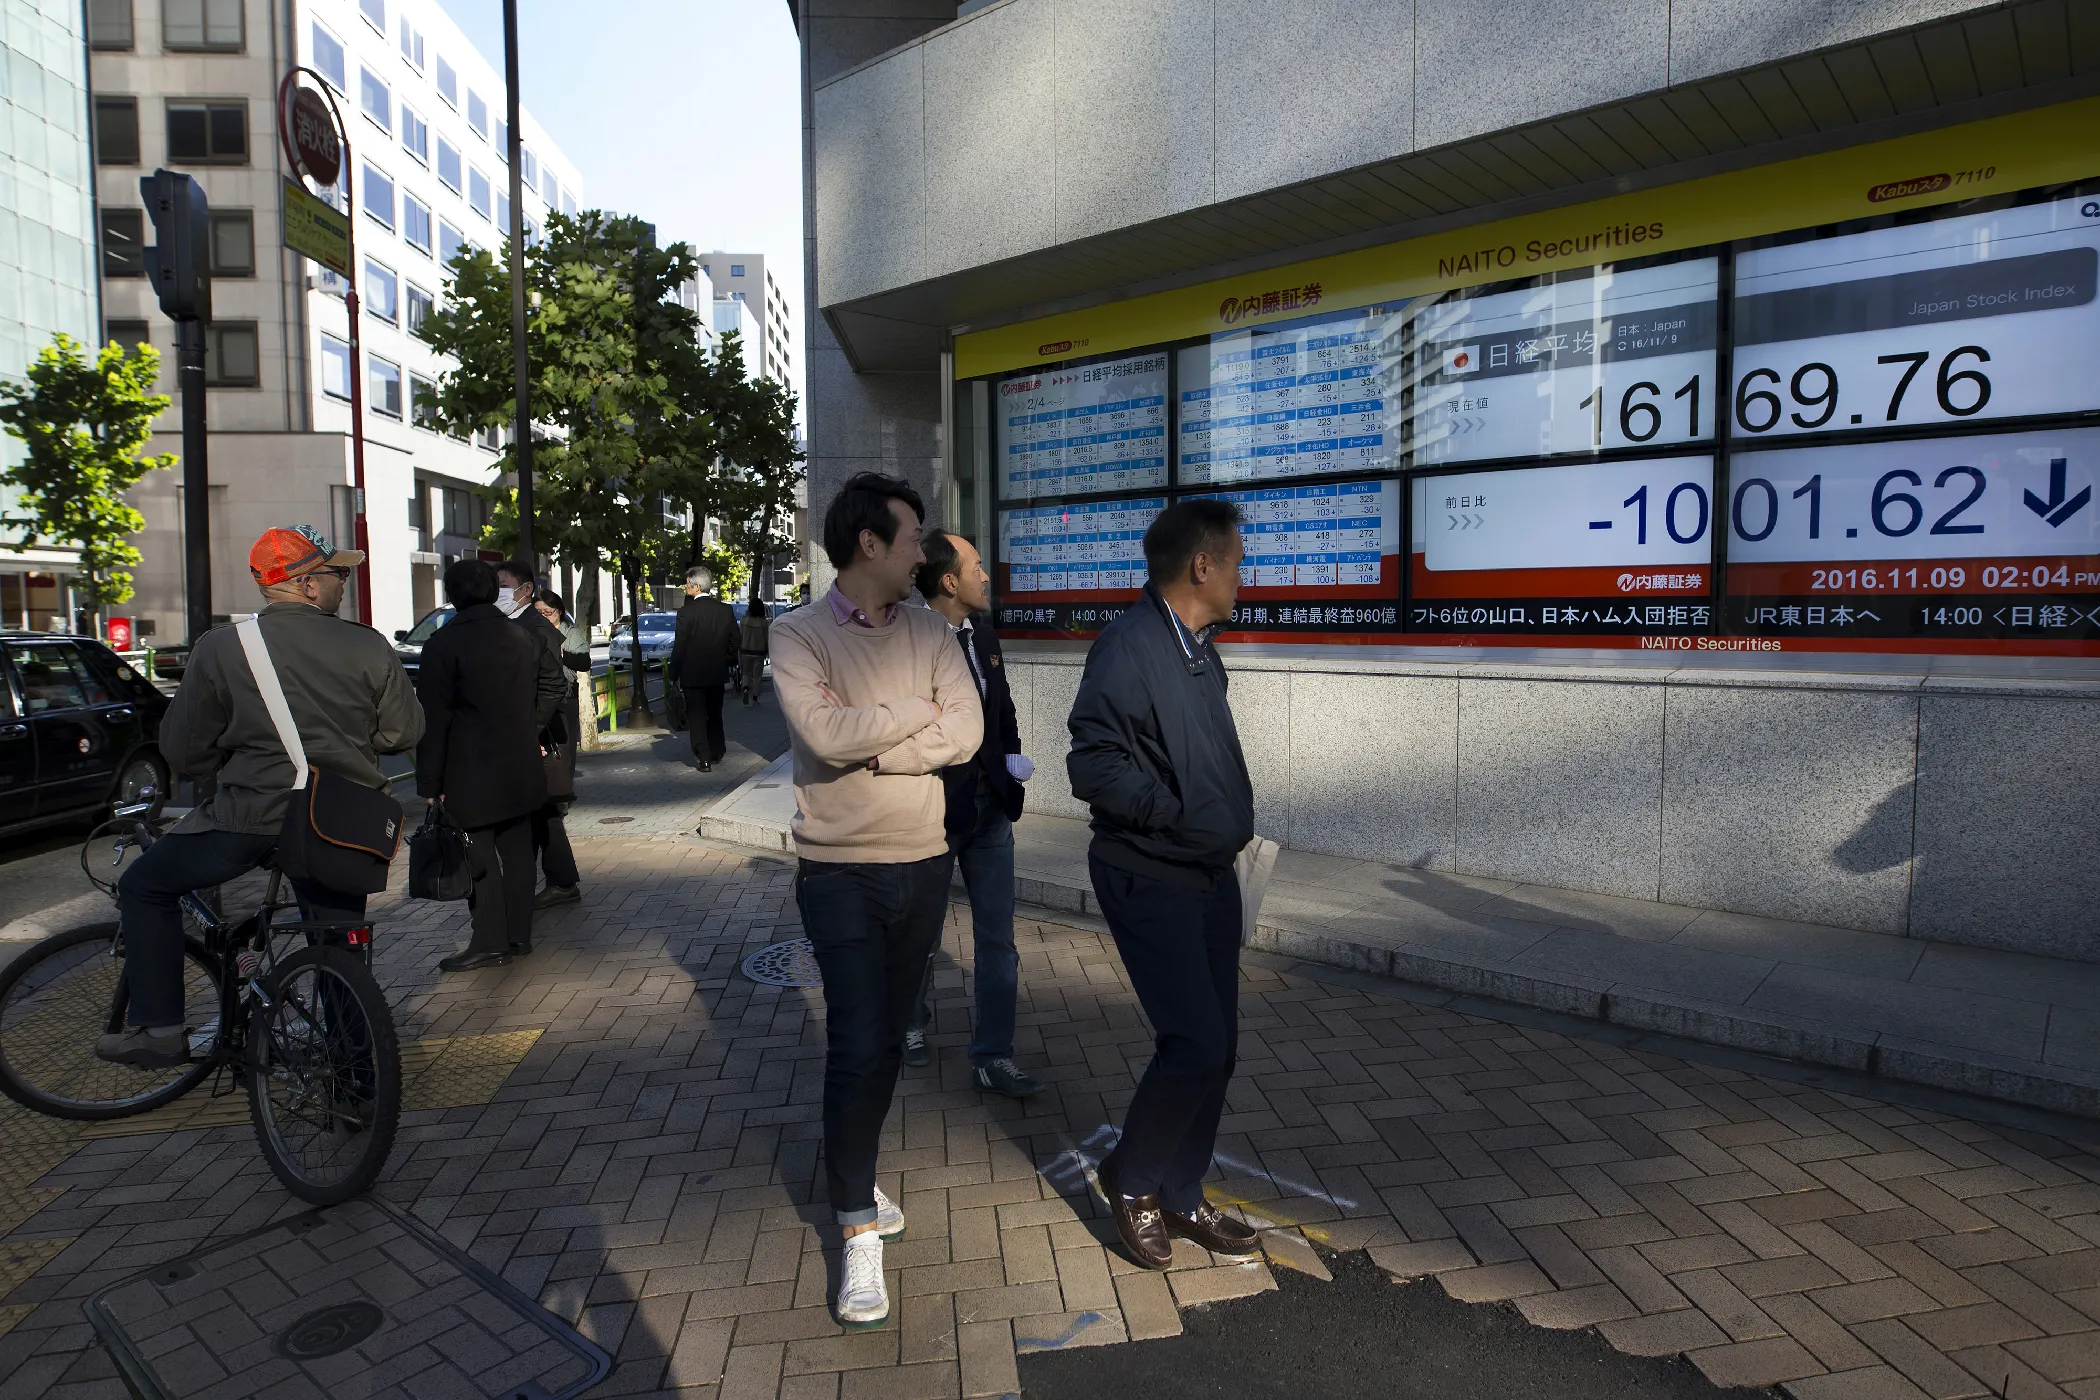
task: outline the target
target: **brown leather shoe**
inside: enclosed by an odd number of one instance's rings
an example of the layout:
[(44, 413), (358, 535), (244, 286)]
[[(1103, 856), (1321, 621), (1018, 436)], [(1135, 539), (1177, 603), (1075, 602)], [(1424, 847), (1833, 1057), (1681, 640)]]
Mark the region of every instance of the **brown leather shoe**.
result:
[(1189, 1216), (1163, 1211), (1164, 1228), (1167, 1235), (1187, 1239), (1214, 1253), (1235, 1256), (1248, 1255), (1258, 1252), (1260, 1247), (1258, 1234), (1244, 1223), (1223, 1213), (1206, 1200)]
[(1104, 1194), (1109, 1201), (1119, 1237), (1127, 1253), (1136, 1264), (1149, 1269), (1166, 1270), (1172, 1262), (1172, 1243), (1156, 1196), (1128, 1197), (1115, 1188), (1110, 1160), (1104, 1159), (1097, 1170)]

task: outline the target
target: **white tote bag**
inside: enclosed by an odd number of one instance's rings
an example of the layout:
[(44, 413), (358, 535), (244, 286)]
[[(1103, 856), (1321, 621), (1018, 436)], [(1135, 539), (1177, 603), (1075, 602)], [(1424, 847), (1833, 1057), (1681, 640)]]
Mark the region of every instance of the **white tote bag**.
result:
[(1235, 858), (1235, 870), (1242, 902), (1242, 946), (1250, 943), (1256, 927), (1261, 904), (1273, 871), (1279, 848), (1277, 842), (1256, 835)]

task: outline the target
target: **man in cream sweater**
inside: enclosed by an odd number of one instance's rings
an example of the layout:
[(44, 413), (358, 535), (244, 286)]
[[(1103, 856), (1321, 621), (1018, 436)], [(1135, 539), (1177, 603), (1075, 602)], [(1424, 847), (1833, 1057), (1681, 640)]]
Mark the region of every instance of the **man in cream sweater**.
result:
[(838, 577), (828, 596), (773, 623), (771, 641), (775, 689), (791, 733), (797, 813), (792, 827), (800, 859), (795, 885), (798, 906), (823, 974), (828, 1043), (823, 1113), (825, 1154), (831, 1202), (846, 1237), (837, 1315), (849, 1327), (877, 1327), (889, 1317), (881, 1241), (904, 1233), (904, 1214), (875, 1185), (878, 1138), (891, 1101), (923, 974), (945, 916), (953, 861), (946, 839), (942, 768), (974, 756), (983, 730), (981, 699), (946, 620), (924, 608), (903, 605), (922, 557), (923, 502), (904, 480), (866, 472), (849, 479), (827, 510), (822, 543)]

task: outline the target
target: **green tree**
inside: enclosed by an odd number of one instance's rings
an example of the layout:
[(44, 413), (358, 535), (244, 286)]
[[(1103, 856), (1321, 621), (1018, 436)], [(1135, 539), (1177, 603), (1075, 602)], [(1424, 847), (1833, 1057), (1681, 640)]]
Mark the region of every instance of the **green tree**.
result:
[(734, 333), (725, 338), (724, 361), (734, 360), (739, 370), (735, 391), (723, 414), (722, 455), (725, 463), (724, 542), (747, 563), (750, 605), (758, 606), (773, 560), (794, 550), (797, 543), (793, 530), (796, 491), (804, 475), (795, 427), (797, 396), (785, 385), (769, 378), (746, 382), (741, 375), (741, 352)]
[[(710, 371), (697, 339), (697, 316), (677, 302), (678, 289), (699, 273), (689, 246), (657, 247), (646, 223), (590, 210), (578, 217), (550, 216), (545, 239), (526, 251), (525, 270), (530, 301), (527, 332), (534, 425), (535, 541), (540, 549), (592, 568), (609, 559), (640, 601), (644, 581), (658, 581), (687, 548), (685, 533), (666, 506), (675, 502), (707, 506), (715, 432), (707, 413)], [(460, 366), (441, 377), (436, 413), (442, 425), (460, 433), (511, 424), (515, 413), (508, 267), (492, 252), (469, 248), (453, 258), (448, 299), (424, 321), (421, 337)], [(514, 444), (499, 463), (506, 479), (491, 526), (493, 540), (516, 540)], [(638, 637), (632, 679), (635, 707), (647, 711)]]
[(0, 484), (15, 488), (28, 515), (22, 536), (10, 546), (19, 553), (46, 538), (78, 547), (87, 582), (85, 590), (98, 608), (126, 602), (134, 596), (132, 569), (142, 557), (128, 537), (144, 529), (144, 517), (125, 500), (126, 494), (149, 472), (174, 465), (175, 454), (143, 455), (154, 417), (169, 407), (170, 398), (153, 392), (160, 356), (148, 345), (129, 352), (112, 343), (90, 357), (83, 346), (61, 332), (27, 369), (27, 383), (0, 383), (0, 425), (27, 446), (26, 460), (0, 474)]

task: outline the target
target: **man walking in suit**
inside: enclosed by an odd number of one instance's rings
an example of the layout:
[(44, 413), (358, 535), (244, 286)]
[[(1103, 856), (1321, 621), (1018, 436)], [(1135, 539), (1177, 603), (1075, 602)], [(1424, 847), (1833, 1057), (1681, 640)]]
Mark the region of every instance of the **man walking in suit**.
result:
[(1098, 1171), (1123, 1244), (1137, 1264), (1164, 1270), (1177, 1235), (1219, 1254), (1251, 1254), (1259, 1247), (1256, 1233), (1206, 1200), (1202, 1189), (1236, 1057), (1238, 964), (1242, 914), (1234, 860), (1254, 835), (1251, 784), (1229, 706), (1225, 671), (1210, 638), (1232, 616), (1244, 554), (1236, 505), (1200, 497), (1178, 502), (1155, 519), (1142, 540), (1150, 580), (1140, 598), (1093, 642), (1068, 724), (1073, 740), (1067, 763), (1074, 795), (1092, 807), (1091, 881), (1133, 989), (1156, 1032), (1156, 1051), (1128, 1108), (1121, 1137)]
[(723, 720), (724, 689), (737, 666), (738, 627), (733, 608), (713, 595), (713, 573), (703, 565), (687, 569), (685, 588), (688, 600), (678, 612), (669, 667), (671, 679), (683, 689), (691, 749), (700, 771), (707, 772), (727, 755)]
[[(942, 771), (946, 803), (945, 829), (969, 891), (975, 948), (975, 1032), (969, 1048), (973, 1085), (982, 1090), (1025, 1099), (1044, 1087), (1018, 1068), (1013, 1058), (1019, 963), (1015, 942), (1014, 823), (1023, 811), (1024, 784), (1033, 774), (1033, 763), (1022, 754), (1018, 725), (997, 636), (989, 623), (990, 581), (975, 546), (958, 536), (935, 530), (922, 540), (925, 561), (914, 578), (919, 592), (951, 628), (984, 703), (984, 737), (973, 758)], [(904, 1041), (904, 1063), (918, 1067), (932, 1062), (927, 1037), (932, 967), (930, 957), (913, 1024)]]

